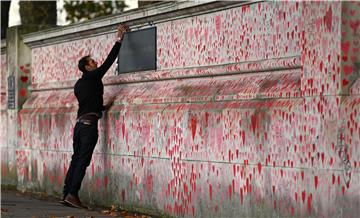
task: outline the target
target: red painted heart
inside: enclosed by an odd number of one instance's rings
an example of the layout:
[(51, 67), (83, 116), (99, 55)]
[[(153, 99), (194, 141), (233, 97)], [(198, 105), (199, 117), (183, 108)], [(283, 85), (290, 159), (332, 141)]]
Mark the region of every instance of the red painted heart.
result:
[(26, 76), (21, 76), (20, 80), (24, 83), (26, 83), (28, 81), (28, 77)]

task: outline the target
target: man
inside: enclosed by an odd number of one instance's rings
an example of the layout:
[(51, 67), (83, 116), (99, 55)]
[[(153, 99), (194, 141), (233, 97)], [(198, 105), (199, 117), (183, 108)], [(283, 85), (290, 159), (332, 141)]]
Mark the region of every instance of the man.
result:
[(86, 208), (81, 202), (78, 195), (82, 181), (85, 175), (86, 169), (89, 165), (91, 161), (92, 155), (98, 139), (98, 125), (97, 121), (101, 118), (103, 110), (108, 110), (111, 106), (114, 100), (110, 100), (108, 104), (103, 107), (103, 93), (104, 87), (102, 82), (102, 78), (117, 58), (124, 35), (124, 33), (128, 31), (128, 27), (124, 25), (120, 25), (118, 28), (118, 38), (105, 61), (100, 67), (97, 67), (97, 62), (88, 55), (81, 58), (78, 63), (79, 70), (83, 72), (82, 77), (75, 83), (74, 92), (79, 104), (77, 115), (77, 122), (74, 129), (73, 142), (73, 153), (71, 162), (66, 175), (64, 188), (63, 191), (63, 199), (59, 202), (65, 205), (80, 208)]

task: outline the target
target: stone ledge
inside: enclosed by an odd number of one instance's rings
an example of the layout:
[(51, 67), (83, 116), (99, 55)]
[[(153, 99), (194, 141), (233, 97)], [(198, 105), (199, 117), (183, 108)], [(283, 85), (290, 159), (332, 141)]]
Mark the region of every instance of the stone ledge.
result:
[[(201, 67), (194, 67), (179, 69), (138, 72), (122, 74), (118, 76), (111, 76), (103, 78), (104, 85), (112, 85), (147, 82), (193, 78), (221, 76), (238, 74), (259, 73), (260, 76), (262, 72), (273, 72), (286, 70), (299, 69), (302, 67), (300, 56), (295, 56), (291, 57), (286, 57), (278, 59), (272, 59), (253, 61), (241, 62), (222, 65), (218, 65)], [(68, 81), (37, 84), (32, 84), (30, 88), (31, 91), (40, 91), (66, 89), (72, 89), (76, 81), (77, 80), (72, 80)]]
[[(146, 105), (189, 104), (219, 103), (230, 102), (237, 102), (245, 100), (286, 99), (297, 98), (301, 97), (301, 88), (300, 84), (301, 78), (301, 68), (278, 70), (274, 72), (268, 71), (260, 73), (253, 73), (225, 75), (215, 77), (202, 77), (187, 79), (183, 79), (141, 82), (127, 84), (115, 83), (110, 85), (105, 89), (104, 98), (105, 103), (110, 96), (116, 96), (115, 106), (126, 106), (142, 107)], [(66, 109), (76, 108), (76, 99), (73, 93), (72, 89), (50, 89), (33, 92), (22, 108), (27, 109), (39, 110), (41, 108), (47, 108), (55, 110), (65, 107)]]

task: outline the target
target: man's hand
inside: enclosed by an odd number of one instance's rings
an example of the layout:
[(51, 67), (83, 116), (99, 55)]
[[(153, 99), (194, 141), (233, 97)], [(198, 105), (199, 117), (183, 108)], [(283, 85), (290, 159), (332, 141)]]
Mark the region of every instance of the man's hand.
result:
[(118, 41), (120, 41), (120, 43), (123, 39), (125, 33), (129, 31), (129, 27), (124, 24), (121, 24), (119, 25), (117, 31), (118, 29), (117, 38), (118, 36)]
[(107, 104), (104, 106), (105, 110), (108, 110), (112, 105), (113, 107), (114, 102), (116, 98), (116, 96), (112, 96), (109, 100)]

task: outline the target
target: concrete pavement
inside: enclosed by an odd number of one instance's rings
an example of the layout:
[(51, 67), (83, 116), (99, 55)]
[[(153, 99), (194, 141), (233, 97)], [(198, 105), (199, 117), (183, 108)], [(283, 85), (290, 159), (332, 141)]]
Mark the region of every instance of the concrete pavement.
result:
[(121, 217), (125, 218), (130, 217), (143, 217), (141, 216), (135, 216), (127, 215), (126, 212), (118, 212), (101, 209), (91, 211), (87, 210), (68, 207), (64, 206), (57, 202), (59, 200), (54, 198), (37, 196), (33, 194), (26, 194), (15, 191), (5, 190), (1, 190), (1, 217), (5, 218), (9, 217), (14, 218), (91, 218), (98, 218)]

